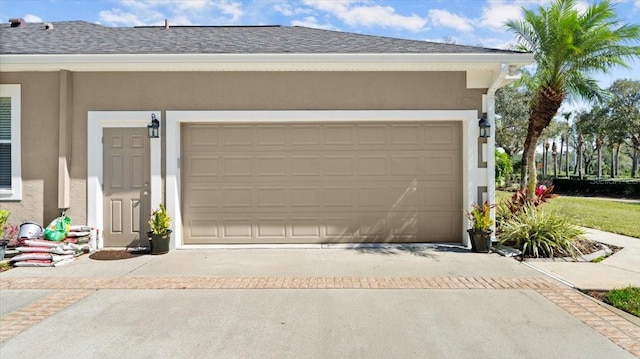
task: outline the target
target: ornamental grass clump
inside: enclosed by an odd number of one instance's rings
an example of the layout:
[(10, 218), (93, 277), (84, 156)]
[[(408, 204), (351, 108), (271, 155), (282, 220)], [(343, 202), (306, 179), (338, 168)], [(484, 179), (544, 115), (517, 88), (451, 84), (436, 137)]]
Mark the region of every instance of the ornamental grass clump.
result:
[(521, 210), (501, 225), (500, 244), (515, 247), (522, 251), (523, 257), (527, 256), (538, 257), (553, 257), (557, 254), (575, 256), (575, 252), (573, 246), (573, 241), (579, 237), (583, 232), (577, 227), (571, 224), (568, 218), (554, 213), (536, 209), (535, 205), (531, 204), (525, 204)]

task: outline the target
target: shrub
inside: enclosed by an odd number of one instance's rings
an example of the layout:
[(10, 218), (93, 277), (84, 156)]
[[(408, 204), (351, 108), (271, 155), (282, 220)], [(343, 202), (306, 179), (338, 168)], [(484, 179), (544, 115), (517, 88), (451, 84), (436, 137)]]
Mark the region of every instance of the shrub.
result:
[(495, 181), (498, 186), (505, 186), (510, 176), (513, 171), (513, 165), (509, 155), (504, 152), (495, 149)]
[(518, 213), (502, 224), (501, 229), (500, 243), (520, 249), (524, 256), (543, 257), (552, 257), (556, 254), (568, 254), (573, 255), (574, 251), (572, 245), (573, 240), (583, 233), (581, 230), (570, 223), (568, 218), (549, 212), (540, 210), (536, 210), (535, 206), (531, 204), (526, 204)]
[(597, 178), (581, 180), (579, 179), (563, 179), (557, 178), (552, 181), (558, 193), (569, 194), (589, 195), (594, 196), (614, 196), (632, 198), (640, 198), (640, 179), (622, 178), (613, 179), (611, 178)]
[(0, 239), (3, 239), (4, 237), (5, 226), (6, 226), (8, 219), (10, 216), (11, 212), (5, 209), (0, 209)]

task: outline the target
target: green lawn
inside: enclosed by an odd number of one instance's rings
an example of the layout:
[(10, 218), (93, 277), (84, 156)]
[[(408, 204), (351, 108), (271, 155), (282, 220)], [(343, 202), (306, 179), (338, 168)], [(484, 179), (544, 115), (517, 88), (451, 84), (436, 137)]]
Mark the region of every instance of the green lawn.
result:
[[(606, 200), (589, 198), (558, 196), (557, 198), (551, 199), (549, 203), (543, 205), (544, 208), (558, 212), (568, 216), (573, 219), (573, 223), (577, 225), (629, 236), (633, 237), (640, 238), (640, 203), (628, 203), (612, 200)], [(497, 191), (496, 196), (497, 201), (508, 199), (511, 195), (507, 192)]]
[(607, 303), (615, 307), (625, 311), (634, 315), (640, 317), (640, 287), (633, 287), (629, 287), (620, 289), (615, 289), (610, 291), (605, 295), (604, 300)]

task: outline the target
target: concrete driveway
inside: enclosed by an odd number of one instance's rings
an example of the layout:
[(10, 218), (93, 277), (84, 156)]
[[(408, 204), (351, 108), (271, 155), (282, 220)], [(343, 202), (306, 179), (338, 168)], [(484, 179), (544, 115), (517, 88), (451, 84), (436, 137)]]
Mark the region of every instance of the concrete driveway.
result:
[(516, 261), (493, 254), (475, 254), (454, 246), (406, 247), (391, 248), (327, 249), (299, 249), (177, 250), (162, 256), (145, 256), (117, 261), (96, 261), (84, 256), (66, 266), (55, 268), (15, 268), (0, 275), (0, 358), (170, 358), (391, 358), (632, 358), (640, 355), (640, 327), (606, 307)]

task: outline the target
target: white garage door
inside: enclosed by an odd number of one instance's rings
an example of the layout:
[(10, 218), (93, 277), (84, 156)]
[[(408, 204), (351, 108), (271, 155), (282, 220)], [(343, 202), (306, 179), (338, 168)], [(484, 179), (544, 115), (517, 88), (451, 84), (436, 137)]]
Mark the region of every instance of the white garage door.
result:
[(182, 124), (182, 207), (185, 244), (296, 243), (375, 242), (460, 242), (462, 221), (461, 122), (401, 123), (387, 123), (223, 124)]

